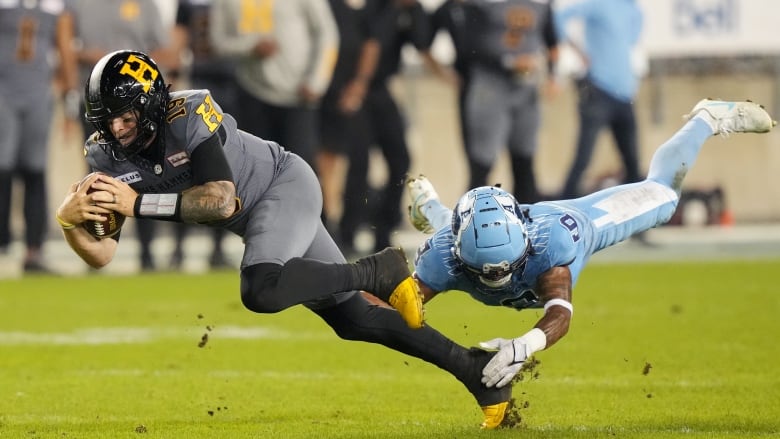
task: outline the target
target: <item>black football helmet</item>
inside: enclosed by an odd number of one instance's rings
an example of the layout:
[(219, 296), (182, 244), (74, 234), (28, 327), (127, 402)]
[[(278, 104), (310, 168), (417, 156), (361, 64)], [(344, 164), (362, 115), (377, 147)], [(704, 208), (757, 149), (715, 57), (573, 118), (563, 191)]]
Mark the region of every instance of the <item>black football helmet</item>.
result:
[[(94, 67), (86, 84), (85, 91), (86, 120), (92, 124), (100, 134), (101, 141), (110, 148), (116, 158), (127, 158), (136, 154), (144, 148), (152, 137), (162, 128), (165, 111), (169, 98), (168, 89), (162, 74), (157, 65), (148, 55), (138, 51), (120, 50), (105, 55)], [(133, 109), (137, 118), (137, 138), (130, 144), (122, 146), (113, 135), (109, 127), (109, 120)]]

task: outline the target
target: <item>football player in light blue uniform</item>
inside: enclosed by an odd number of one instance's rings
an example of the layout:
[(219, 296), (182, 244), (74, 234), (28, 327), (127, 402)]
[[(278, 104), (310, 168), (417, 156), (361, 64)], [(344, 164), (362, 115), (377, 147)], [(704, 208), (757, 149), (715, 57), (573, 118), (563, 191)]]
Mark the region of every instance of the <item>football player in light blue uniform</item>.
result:
[[(322, 318), (341, 338), (376, 343), (421, 359), (446, 370), (466, 386), (483, 410), (485, 428), (494, 428), (504, 419), (505, 409), (511, 397), (511, 387), (491, 388), (481, 383), (482, 370), (496, 353), (462, 347), (423, 323), (421, 297), (401, 248), (390, 248), (348, 264), (321, 222), (322, 193), (315, 173), (303, 159), (274, 142), (258, 138), (239, 129), (233, 117), (223, 112), (208, 90), (185, 90), (170, 92), (155, 62), (143, 52), (119, 51), (107, 55), (96, 64), (85, 87), (86, 117), (97, 130), (86, 143), (85, 156), (92, 170), (101, 172), (72, 185), (56, 213), (68, 245), (88, 264), (98, 269), (111, 261), (117, 249), (119, 234), (99, 240), (78, 226), (88, 220), (97, 221), (112, 210), (130, 216), (200, 224), (227, 229), (242, 237), (245, 247), (241, 267), (240, 298), (246, 308), (256, 313), (275, 313), (301, 303)], [(369, 292), (394, 307), (379, 306), (359, 291)]]
[(484, 368), (482, 381), (489, 387), (509, 384), (528, 356), (558, 341), (568, 330), (573, 308), (571, 303), (572, 289), (589, 258), (594, 253), (668, 221), (676, 209), (684, 177), (697, 159), (700, 149), (707, 139), (716, 134), (769, 132), (776, 123), (761, 106), (751, 102), (730, 102), (705, 99), (699, 102), (688, 116), (688, 122), (654, 153), (647, 178), (643, 181), (609, 188), (577, 199), (544, 202), (528, 205), (520, 204), (508, 193), (496, 187), (482, 187), (470, 190), (456, 204), (454, 211), (442, 205), (431, 183), (423, 176), (407, 181), (411, 198), (410, 219), (418, 230), (435, 233), (418, 249), (415, 275), (426, 302), (442, 291), (461, 290), (487, 305), (515, 308), (544, 308), (544, 315), (529, 333), (511, 340), (496, 338), (481, 345), (499, 352)]

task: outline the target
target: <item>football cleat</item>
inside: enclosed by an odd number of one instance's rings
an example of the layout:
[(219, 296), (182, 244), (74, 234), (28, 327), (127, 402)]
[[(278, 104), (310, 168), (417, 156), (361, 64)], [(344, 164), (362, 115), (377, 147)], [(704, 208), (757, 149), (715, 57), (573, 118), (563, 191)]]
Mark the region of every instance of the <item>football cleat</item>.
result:
[(426, 233), (432, 233), (435, 231), (422, 211), (422, 207), (428, 202), (432, 200), (438, 200), (439, 197), (432, 184), (423, 174), (415, 178), (411, 178), (407, 180), (407, 186), (412, 205), (409, 206), (409, 215), (410, 221), (415, 228), (420, 231)]
[(481, 429), (494, 429), (499, 427), (505, 419), (509, 404), (509, 401), (508, 401), (488, 406), (482, 406), (483, 415), (484, 419), (480, 426)]
[(483, 350), (479, 348), (470, 348), (464, 363), (468, 363), (466, 372), (467, 376), (463, 379), (459, 378), (472, 394), (481, 408), (483, 415), (483, 420), (480, 426), (481, 429), (494, 429), (502, 426), (507, 416), (512, 395), (512, 382), (500, 388), (494, 387), (487, 387), (481, 382), (483, 369), (496, 353)]
[(731, 133), (767, 133), (777, 124), (762, 106), (751, 101), (729, 101), (715, 100), (707, 98), (699, 101), (685, 118), (690, 119), (702, 112), (706, 112), (712, 119), (712, 125), (715, 133), (726, 136)]
[(412, 277), (405, 254), (400, 247), (388, 247), (381, 251), (357, 260), (356, 264), (368, 267), (371, 281), (368, 291), (389, 304), (398, 311), (409, 327), (415, 329), (421, 328), (424, 323), (424, 312), (421, 293), (416, 282)]

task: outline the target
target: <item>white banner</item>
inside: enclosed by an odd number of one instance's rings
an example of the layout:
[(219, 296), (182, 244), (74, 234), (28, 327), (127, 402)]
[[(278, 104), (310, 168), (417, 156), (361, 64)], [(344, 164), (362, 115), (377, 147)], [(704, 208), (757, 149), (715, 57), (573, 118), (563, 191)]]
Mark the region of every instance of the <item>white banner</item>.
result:
[[(644, 12), (644, 27), (637, 53), (637, 59), (651, 58), (716, 57), (756, 55), (780, 55), (780, 0), (636, 0)], [(450, 61), (453, 57), (451, 42), (446, 38), (437, 38), (433, 50), (439, 60)], [(430, 12), (444, 0), (420, 0)], [(578, 0), (555, 0), (554, 7), (560, 8)], [(577, 36), (577, 25), (575, 21), (573, 35)]]
[(742, 55), (780, 55), (780, 0), (637, 0), (645, 13), (645, 24), (641, 46), (649, 57), (731, 56)]

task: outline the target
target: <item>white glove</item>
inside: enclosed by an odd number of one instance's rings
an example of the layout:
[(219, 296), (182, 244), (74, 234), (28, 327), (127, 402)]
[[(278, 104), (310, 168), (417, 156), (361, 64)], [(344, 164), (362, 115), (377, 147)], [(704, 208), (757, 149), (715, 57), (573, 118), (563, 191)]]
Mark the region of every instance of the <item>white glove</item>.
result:
[(510, 383), (522, 367), (524, 361), (535, 352), (545, 348), (546, 342), (546, 336), (542, 330), (535, 328), (521, 337), (513, 339), (496, 338), (485, 342), (481, 342), (480, 346), (485, 349), (498, 351), (483, 369), (482, 383), (489, 387), (495, 387), (500, 388)]
[(480, 346), (485, 349), (494, 350), (499, 350), (483, 369), (482, 383), (489, 387), (497, 386), (499, 389), (509, 383), (520, 370), (524, 361), (528, 358), (527, 345), (518, 339), (513, 339), (509, 340), (502, 338), (496, 338), (485, 342), (481, 342)]

